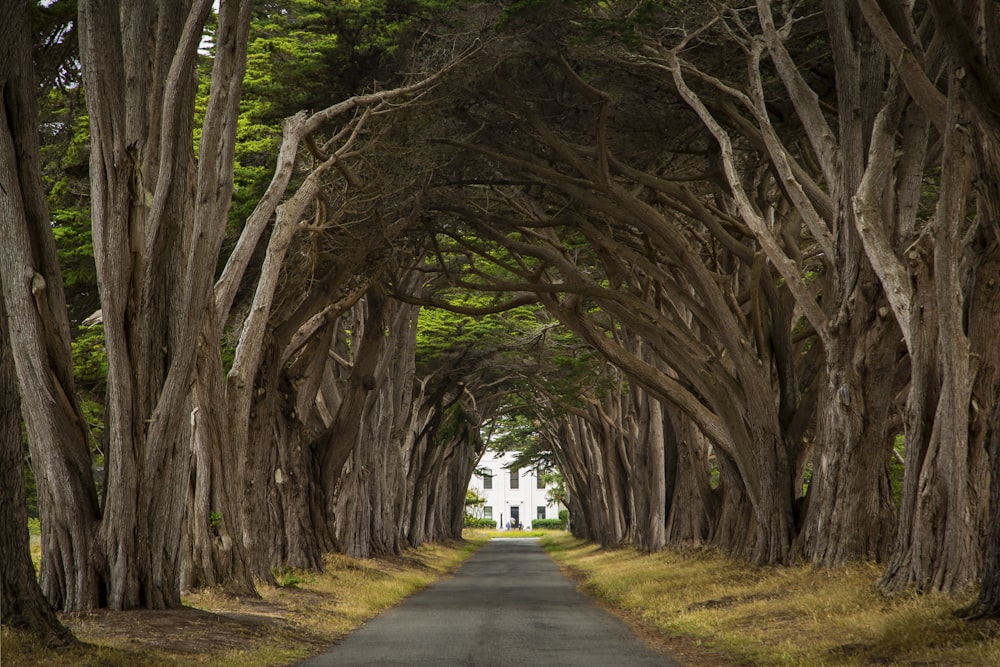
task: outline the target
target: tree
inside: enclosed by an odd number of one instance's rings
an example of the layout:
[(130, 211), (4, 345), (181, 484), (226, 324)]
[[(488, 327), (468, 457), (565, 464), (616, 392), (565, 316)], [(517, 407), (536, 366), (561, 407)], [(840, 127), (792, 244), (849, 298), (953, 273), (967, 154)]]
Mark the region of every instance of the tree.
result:
[[(457, 217), (481, 238), (503, 245), (516, 258), (504, 266), (516, 279), (489, 288), (536, 293), (541, 302), (570, 328), (661, 399), (681, 407), (727, 454), (733, 476), (728, 498), (738, 506), (733, 514), (732, 551), (770, 563), (787, 559), (793, 528), (791, 475), (786, 444), (773, 402), (774, 386), (770, 363), (762, 365), (755, 349), (740, 342), (755, 339), (741, 313), (734, 312), (733, 301), (713, 276), (718, 266), (706, 266), (699, 237), (686, 233), (687, 214), (699, 223), (719, 225), (711, 208), (691, 208), (691, 196), (661, 179), (654, 179), (616, 156), (616, 148), (626, 153), (637, 139), (624, 132), (612, 134), (610, 101), (614, 97), (581, 80), (565, 62), (554, 58), (549, 69), (513, 66), (515, 55), (503, 72), (510, 86), (491, 80), (494, 114), (471, 121), (495, 128), (496, 135), (517, 136), (525, 145), (488, 140), (477, 143), (445, 141), (471, 154), (459, 184), (472, 183), (459, 203), (447, 202), (438, 209)], [(530, 86), (560, 72), (566, 77), (548, 88), (566, 86), (580, 104), (599, 104), (592, 128), (554, 126), (550, 107), (558, 103), (529, 105), (514, 84)], [(653, 348), (657, 357), (684, 379), (680, 382), (606, 332), (615, 330), (584, 315), (593, 303)], [(774, 330), (789, 329), (788, 315), (776, 293), (770, 293), (766, 318), (774, 318)], [(490, 169), (510, 169), (488, 179), (467, 173), (481, 162)], [(792, 406), (797, 388), (791, 382), (776, 392)], [(663, 187), (662, 197), (651, 206), (642, 190)], [(774, 359), (783, 364), (789, 351), (778, 338)], [(575, 246), (580, 236), (596, 250), (586, 255)], [(679, 217), (669, 205), (671, 195), (683, 201)], [(519, 188), (527, 177), (540, 188)], [(740, 259), (750, 254), (745, 247), (733, 252)], [(488, 182), (497, 184), (491, 191), (482, 189)], [(644, 161), (659, 158), (638, 153)], [(583, 111), (571, 118), (590, 118)], [(501, 121), (517, 128), (500, 128)]]
[[(908, 348), (911, 375), (906, 419), (907, 451), (901, 515), (894, 552), (880, 585), (891, 591), (914, 585), (921, 589), (952, 590), (964, 587), (979, 577), (981, 539), (985, 518), (985, 504), (979, 500), (986, 478), (985, 426), (995, 397), (997, 354), (986, 333), (997, 324), (997, 310), (987, 305), (982, 290), (996, 272), (994, 183), (996, 143), (991, 134), (996, 121), (982, 112), (987, 88), (979, 85), (982, 75), (967, 79), (962, 69), (970, 55), (993, 47), (958, 25), (983, 22), (996, 25), (995, 11), (978, 15), (974, 2), (955, 7), (931, 2), (934, 38), (916, 28), (912, 14), (863, 1), (859, 6), (882, 49), (893, 58), (894, 74), (873, 131), (870, 163), (855, 198), (862, 240), (885, 289)], [(934, 183), (933, 208), (925, 212), (916, 204), (927, 195), (928, 183)], [(887, 175), (895, 173), (896, 201), (886, 206)], [(930, 179), (919, 167), (925, 156), (936, 159)], [(974, 142), (965, 126), (977, 127)], [(987, 186), (975, 186), (982, 175)], [(898, 211), (896, 221), (886, 211)], [(934, 152), (935, 141), (944, 149)]]
[(5, 626), (25, 630), (39, 637), (46, 646), (60, 646), (74, 643), (74, 638), (58, 619), (39, 586), (31, 559), (27, 523), (28, 519), (23, 471), (25, 466), (21, 427), (19, 394), (8, 339), (6, 311), (0, 301), (0, 331), (3, 335), (0, 351), (0, 416), (0, 470), (3, 477), (0, 487), (0, 506), (5, 529), (0, 537), (0, 563), (2, 567), (2, 596), (0, 602), (3, 612), (2, 621)]
[(483, 508), (487, 499), (478, 494), (478, 490), (470, 487), (467, 491), (465, 501), (465, 516), (477, 519), (482, 519), (484, 511)]
[(107, 605), (114, 608), (179, 606), (179, 548), (189, 470), (188, 445), (182, 429), (201, 330), (211, 307), (210, 292), (232, 190), (233, 144), (250, 15), (250, 1), (221, 3), (210, 98), (201, 131), (197, 162), (192, 151), (196, 60), (211, 2), (200, 0), (166, 11), (153, 2), (79, 2), (80, 55), (91, 131), (90, 180), (94, 245), (108, 358), (106, 483), (101, 538), (108, 576)]
[(99, 519), (98, 501), (91, 470), (87, 425), (76, 398), (70, 354), (70, 332), (59, 266), (41, 177), (38, 138), (38, 115), (31, 57), (31, 33), (26, 2), (5, 4), (2, 27), (3, 78), (1, 82), (3, 111), (0, 115), (0, 228), (5, 242), (0, 245), (0, 264), (9, 343), (16, 372), (32, 461), (38, 483), (42, 541), (41, 587), (48, 601), (58, 609), (84, 609), (99, 605), (104, 582), (100, 565), (94, 557), (99, 550), (93, 533)]

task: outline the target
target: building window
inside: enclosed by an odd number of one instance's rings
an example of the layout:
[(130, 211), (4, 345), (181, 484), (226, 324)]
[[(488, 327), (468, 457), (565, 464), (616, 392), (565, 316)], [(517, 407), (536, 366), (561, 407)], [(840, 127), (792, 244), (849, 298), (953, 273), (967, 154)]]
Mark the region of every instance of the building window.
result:
[(483, 515), (485, 519), (493, 519), (493, 510), (492, 506), (484, 506), (483, 510), (484, 514)]
[(544, 506), (537, 506), (537, 514), (536, 518), (539, 519), (545, 519), (546, 517), (546, 507)]
[(541, 471), (536, 471), (536, 489), (545, 489), (545, 483), (542, 476)]
[(519, 469), (514, 468), (510, 470), (510, 489), (519, 489)]
[(492, 474), (487, 474), (482, 476), (483, 482), (483, 489), (493, 489), (492, 482)]

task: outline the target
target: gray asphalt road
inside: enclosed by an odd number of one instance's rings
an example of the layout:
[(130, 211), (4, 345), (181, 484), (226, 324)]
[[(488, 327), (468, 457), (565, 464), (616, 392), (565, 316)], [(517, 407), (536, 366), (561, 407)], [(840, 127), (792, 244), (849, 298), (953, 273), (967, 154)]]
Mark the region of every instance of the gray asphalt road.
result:
[(584, 667), (679, 666), (676, 662), (643, 645), (620, 620), (601, 610), (587, 597), (577, 592), (574, 584), (562, 576), (558, 568), (534, 539), (494, 539), (472, 556), (456, 574), (405, 600), (401, 605), (373, 619), (327, 653), (301, 664), (308, 667), (357, 665), (372, 666), (404, 665), (445, 667), (454, 666), (482, 667), (531, 665)]

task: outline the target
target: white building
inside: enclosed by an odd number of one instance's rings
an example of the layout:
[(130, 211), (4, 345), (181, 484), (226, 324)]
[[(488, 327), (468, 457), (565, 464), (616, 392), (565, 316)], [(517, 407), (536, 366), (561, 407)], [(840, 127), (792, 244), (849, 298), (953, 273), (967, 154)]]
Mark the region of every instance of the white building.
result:
[[(499, 456), (494, 452), (488, 450), (483, 456), (470, 482), (470, 488), (486, 499), (483, 508), (483, 517), (495, 520), (499, 528), (506, 528), (509, 522), (518, 523), (525, 528), (529, 528), (535, 519), (558, 519), (559, 505), (548, 500), (547, 495), (548, 490), (534, 469), (509, 469), (505, 467), (513, 461), (514, 454)], [(489, 471), (489, 475), (479, 475), (483, 471)]]

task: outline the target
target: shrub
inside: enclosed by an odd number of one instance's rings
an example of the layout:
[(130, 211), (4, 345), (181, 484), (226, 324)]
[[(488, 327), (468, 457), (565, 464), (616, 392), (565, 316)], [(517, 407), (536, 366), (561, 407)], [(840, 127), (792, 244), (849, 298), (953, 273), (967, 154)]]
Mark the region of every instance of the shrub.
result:
[(464, 527), (479, 528), (495, 529), (497, 525), (495, 520), (490, 518), (479, 518), (467, 515), (464, 517)]
[(566, 528), (566, 522), (559, 519), (537, 519), (532, 521), (531, 528), (536, 529), (563, 530)]

